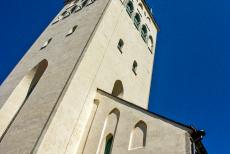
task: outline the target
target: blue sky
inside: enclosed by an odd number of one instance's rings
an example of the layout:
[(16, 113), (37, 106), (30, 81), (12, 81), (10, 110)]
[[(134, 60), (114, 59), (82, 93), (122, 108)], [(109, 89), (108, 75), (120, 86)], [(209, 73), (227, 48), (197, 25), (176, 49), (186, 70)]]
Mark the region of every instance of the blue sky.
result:
[[(230, 134), (229, 132), (230, 122), (229, 118), (230, 108), (230, 49), (229, 44), (230, 24), (230, 2), (226, 0), (148, 0), (149, 4), (153, 9), (154, 15), (159, 25), (161, 30), (158, 35), (157, 45), (154, 68), (149, 110), (150, 110), (189, 125), (191, 124), (200, 129), (205, 129), (207, 133), (204, 142), (207, 149), (210, 154), (230, 154), (229, 143)], [(37, 1), (21, 0), (13, 0), (9, 1), (2, 1), (0, 7), (1, 20), (0, 29), (0, 55), (0, 82), (1, 84), (10, 72), (52, 19), (56, 15), (63, 5), (63, 0), (41, 0)]]

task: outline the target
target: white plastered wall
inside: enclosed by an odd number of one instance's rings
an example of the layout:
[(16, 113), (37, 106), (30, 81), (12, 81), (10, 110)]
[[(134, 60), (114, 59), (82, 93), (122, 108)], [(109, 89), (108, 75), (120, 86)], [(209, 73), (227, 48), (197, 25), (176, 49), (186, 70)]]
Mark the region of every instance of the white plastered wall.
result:
[[(83, 138), (87, 132), (89, 125), (87, 122), (94, 109), (95, 112), (94, 100), (96, 93), (96, 89), (99, 88), (109, 92), (112, 92), (114, 81), (119, 80), (123, 81), (124, 93), (123, 99), (130, 101), (144, 108), (148, 108), (148, 101), (152, 72), (152, 68), (154, 56), (154, 52), (151, 54), (146, 43), (142, 40), (140, 33), (136, 29), (131, 18), (130, 20), (125, 8), (120, 0), (112, 0), (94, 36), (91, 41), (85, 54), (72, 80), (48, 129), (38, 149), (37, 153), (61, 154), (66, 153), (78, 153), (84, 145)], [(117, 48), (117, 43), (121, 37), (125, 43), (123, 50), (123, 54), (121, 54)], [(138, 63), (137, 75), (136, 77), (132, 71), (132, 64), (135, 59)], [(157, 34), (157, 29), (152, 24), (150, 33), (155, 39)]]
[[(112, 148), (112, 153), (115, 154), (177, 154), (188, 154), (188, 151), (186, 149), (186, 139), (188, 133), (186, 129), (179, 126), (168, 121), (152, 115), (148, 113), (138, 109), (123, 101), (114, 99), (105, 95), (98, 94), (97, 98), (99, 102), (99, 106), (94, 120), (89, 133), (83, 153), (88, 154), (96, 153), (97, 149), (104, 148), (99, 146), (99, 141), (102, 135), (106, 136), (108, 134), (103, 134), (103, 128), (106, 118), (115, 107), (120, 113), (120, 119), (119, 119), (116, 133), (114, 136), (114, 140)], [(131, 133), (135, 126), (139, 121), (145, 122), (147, 126), (147, 130), (146, 145), (142, 147), (135, 148), (130, 150), (129, 146), (131, 138)]]

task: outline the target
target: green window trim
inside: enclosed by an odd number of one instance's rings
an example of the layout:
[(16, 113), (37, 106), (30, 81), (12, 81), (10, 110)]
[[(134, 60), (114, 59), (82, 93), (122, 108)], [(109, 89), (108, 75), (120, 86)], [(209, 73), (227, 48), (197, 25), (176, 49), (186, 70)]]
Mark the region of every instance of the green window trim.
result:
[(133, 3), (130, 1), (127, 3), (126, 10), (130, 17), (131, 17), (134, 10)]
[(136, 14), (134, 18), (134, 25), (135, 25), (138, 30), (141, 22), (140, 15), (138, 14)]

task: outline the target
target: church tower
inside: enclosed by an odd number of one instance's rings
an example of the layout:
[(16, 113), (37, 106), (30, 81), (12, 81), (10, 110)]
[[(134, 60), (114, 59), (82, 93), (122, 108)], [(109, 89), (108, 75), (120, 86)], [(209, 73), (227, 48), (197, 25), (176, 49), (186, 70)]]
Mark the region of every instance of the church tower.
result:
[[(206, 149), (197, 147), (196, 139), (203, 136), (202, 132), (148, 111), (148, 104), (157, 33), (159, 29), (145, 0), (65, 0), (65, 6), (36, 41), (0, 87), (0, 154), (25, 154), (29, 153), (50, 154), (111, 154), (141, 153), (152, 154), (190, 154)], [(199, 140), (199, 145), (203, 144)]]

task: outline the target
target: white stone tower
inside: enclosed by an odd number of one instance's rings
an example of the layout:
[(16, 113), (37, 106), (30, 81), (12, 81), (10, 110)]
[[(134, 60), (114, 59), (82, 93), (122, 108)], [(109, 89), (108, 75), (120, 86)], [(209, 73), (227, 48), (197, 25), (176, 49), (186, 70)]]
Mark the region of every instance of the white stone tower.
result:
[(159, 30), (150, 10), (144, 0), (70, 0), (65, 2), (65, 6), (38, 39), (0, 87), (0, 153), (6, 154), (10, 153), (14, 154), (35, 153), (61, 154), (66, 153), (74, 154), (78, 153), (99, 154), (117, 153), (121, 154), (132, 153), (185, 154), (199, 151), (194, 140), (193, 136), (197, 131), (191, 128), (147, 111), (155, 48), (156, 37)]

